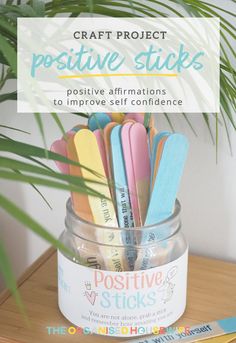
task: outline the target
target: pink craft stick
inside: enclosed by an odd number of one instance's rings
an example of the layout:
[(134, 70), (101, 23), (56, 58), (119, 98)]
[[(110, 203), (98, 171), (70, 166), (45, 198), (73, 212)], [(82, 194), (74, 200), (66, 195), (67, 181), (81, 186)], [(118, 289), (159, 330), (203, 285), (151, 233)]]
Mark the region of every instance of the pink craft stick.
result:
[[(87, 125), (86, 125), (81, 124), (77, 125), (68, 131), (66, 133), (67, 138), (69, 138), (75, 135), (75, 133), (81, 129), (86, 128), (87, 128)], [(63, 136), (61, 139), (65, 139)]]
[(103, 164), (104, 170), (107, 178), (109, 178), (108, 166), (106, 154), (105, 146), (103, 137), (102, 132), (100, 129), (98, 129), (94, 131), (93, 132), (96, 137), (97, 142), (101, 157)]
[(144, 113), (128, 113), (127, 115), (126, 113), (125, 120), (128, 119), (132, 119), (139, 123), (144, 124)]
[[(76, 132), (72, 130), (68, 131), (67, 130), (66, 134), (68, 138), (74, 136)], [(63, 137), (62, 138), (63, 140)]]
[(112, 121), (112, 113), (106, 113), (111, 119)]
[(134, 177), (136, 188), (137, 199), (138, 203), (139, 221), (141, 225), (144, 225), (149, 198), (149, 192), (150, 178), (151, 172), (149, 154), (147, 133), (145, 128), (141, 123), (136, 123), (131, 126), (129, 133), (133, 167), (134, 173)]
[(133, 124), (128, 122), (122, 126), (121, 133), (121, 139), (124, 158), (126, 173), (128, 186), (129, 190), (131, 207), (135, 226), (140, 226), (139, 212), (138, 203), (135, 180), (134, 170), (132, 160), (132, 156), (130, 138), (130, 130)]
[[(64, 139), (60, 139), (53, 142), (50, 149), (51, 151), (61, 155), (65, 157), (67, 157), (67, 150), (66, 145), (67, 147), (67, 143)], [(58, 168), (61, 172), (65, 174), (69, 174), (69, 164), (63, 163), (59, 161), (55, 161), (56, 164)]]
[[(61, 139), (57, 140), (52, 144), (50, 149), (51, 151), (59, 154), (65, 157), (67, 157), (67, 141), (64, 136)], [(61, 172), (65, 174), (69, 174), (69, 166), (68, 164), (57, 161), (55, 161), (56, 164), (58, 168)], [(76, 131), (72, 129), (66, 132), (67, 139), (75, 135)], [(84, 125), (77, 125), (76, 127), (80, 128), (79, 129), (88, 127)]]

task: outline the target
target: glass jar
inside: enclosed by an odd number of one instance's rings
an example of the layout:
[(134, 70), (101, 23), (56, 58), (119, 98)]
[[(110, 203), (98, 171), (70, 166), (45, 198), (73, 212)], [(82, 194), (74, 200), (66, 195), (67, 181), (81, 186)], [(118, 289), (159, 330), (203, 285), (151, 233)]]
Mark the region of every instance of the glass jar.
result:
[[(121, 228), (102, 226), (87, 222), (79, 217), (74, 213), (70, 198), (67, 203), (67, 210), (65, 222), (66, 228), (59, 240), (73, 252), (73, 257), (62, 252), (58, 252), (58, 273), (59, 306), (61, 311), (69, 321), (80, 327), (85, 327), (92, 332), (116, 336), (132, 336), (151, 333), (153, 328), (159, 326), (169, 326), (183, 314), (186, 304), (187, 268), (188, 247), (181, 229), (180, 213), (181, 209), (180, 202), (176, 201), (174, 212), (169, 218), (159, 224), (134, 228)], [(114, 313), (117, 313), (114, 320)]]

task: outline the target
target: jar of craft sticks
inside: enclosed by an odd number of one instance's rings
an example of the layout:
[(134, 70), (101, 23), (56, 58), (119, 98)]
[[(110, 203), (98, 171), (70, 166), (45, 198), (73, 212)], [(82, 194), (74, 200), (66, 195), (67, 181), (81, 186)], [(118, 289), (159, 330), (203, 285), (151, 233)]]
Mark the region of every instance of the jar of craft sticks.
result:
[(87, 332), (112, 336), (129, 337), (153, 333), (157, 328), (170, 326), (183, 314), (186, 304), (187, 274), (188, 247), (182, 231), (180, 218), (181, 206), (177, 199), (173, 214), (165, 220), (157, 224), (142, 227), (122, 228), (97, 225), (86, 221), (76, 215), (69, 198), (66, 208), (65, 230), (59, 238), (69, 252), (58, 251), (58, 282), (59, 308), (63, 315), (76, 327)]

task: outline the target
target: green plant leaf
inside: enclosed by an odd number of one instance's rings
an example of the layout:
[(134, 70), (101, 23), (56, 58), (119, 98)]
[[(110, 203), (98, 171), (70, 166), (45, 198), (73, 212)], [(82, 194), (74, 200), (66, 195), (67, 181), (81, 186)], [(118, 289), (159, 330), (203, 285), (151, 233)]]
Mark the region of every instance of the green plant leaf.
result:
[(17, 92), (15, 91), (12, 92), (3, 94), (0, 95), (0, 103), (3, 102), (7, 100), (17, 100)]
[[(20, 155), (22, 157), (35, 163), (52, 172), (53, 172), (55, 171), (48, 166), (42, 162), (30, 156)], [(10, 140), (12, 143), (13, 145), (14, 140), (9, 137), (9, 136), (2, 134), (0, 134), (0, 136), (1, 136), (6, 139)], [(1, 155), (0, 158), (1, 160)]]
[(32, 157), (28, 156), (20, 156), (35, 163), (52, 172), (54, 172), (54, 170), (42, 162)]
[(6, 20), (4, 16), (0, 17), (0, 26), (1, 32), (3, 32), (11, 39), (12, 39), (16, 41), (17, 36), (17, 32), (16, 27), (9, 22), (9, 20)]
[(11, 67), (11, 68), (15, 75), (17, 72), (17, 62), (16, 53), (15, 49), (11, 46), (5, 37), (0, 33), (0, 50), (4, 57), (8, 62)]
[(81, 180), (78, 180), (76, 185), (59, 182), (53, 180), (40, 177), (22, 174), (17, 174), (8, 170), (1, 169), (0, 172), (0, 178), (13, 181), (17, 181), (21, 182), (26, 183), (44, 186), (51, 188), (54, 188), (60, 190), (64, 190), (73, 192), (82, 193), (98, 197), (102, 197), (102, 195), (98, 192), (97, 192), (90, 187), (85, 184), (85, 180), (79, 181)]
[[(167, 15), (166, 13), (158, 11), (158, 10), (143, 3), (138, 2), (136, 1), (132, 1), (132, 14), (135, 16), (139, 16), (137, 15), (143, 14), (151, 17), (155, 15), (153, 14), (158, 14), (159, 16), (166, 17)], [(99, 3), (100, 5), (107, 6), (117, 7), (130, 9), (130, 2), (125, 0), (111, 1), (110, 2), (106, 0), (100, 0)], [(126, 1), (126, 5), (125, 3)]]
[(66, 137), (66, 133), (64, 128), (57, 114), (55, 113), (51, 113), (52, 116), (54, 120), (58, 126), (61, 131), (64, 137), (65, 135)]
[(221, 109), (221, 115), (223, 119), (224, 124), (227, 136), (228, 144), (229, 144), (229, 148), (231, 156), (232, 156), (232, 146), (229, 132), (228, 127), (225, 116), (224, 117), (224, 112), (222, 108)]
[(50, 209), (51, 211), (52, 209), (52, 207), (46, 198), (43, 194), (35, 185), (31, 183), (30, 185), (32, 186), (32, 187), (39, 195), (43, 200), (45, 203)]
[(145, 113), (144, 118), (144, 125), (147, 129), (149, 126), (149, 125), (151, 117), (151, 113)]
[(44, 17), (45, 15), (45, 3), (44, 1), (34, 0), (32, 2), (32, 7), (34, 11), (38, 17)]
[[(235, 28), (229, 21), (228, 21), (218, 13), (215, 11), (210, 7), (202, 2), (198, 0), (188, 0), (199, 12), (204, 14), (206, 16), (207, 13), (208, 15), (208, 16), (221, 18), (220, 19), (221, 21), (221, 26), (223, 23), (223, 27), (227, 30), (226, 26), (225, 25), (229, 26), (234, 32)], [(228, 33), (233, 35), (234, 39), (235, 37), (232, 32), (233, 31), (228, 31)]]
[[(6, 286), (10, 291), (21, 313), (22, 314), (26, 324), (29, 328), (29, 321), (19, 292), (17, 286), (16, 282), (11, 266), (9, 259), (6, 252), (3, 244), (1, 240), (0, 241), (0, 270), (6, 285)], [(0, 202), (1, 200), (1, 195), (0, 197)]]
[(71, 251), (67, 248), (58, 240), (53, 236), (40, 224), (25, 212), (4, 196), (0, 193), (0, 206), (13, 217), (32, 231), (45, 240), (54, 246), (54, 247), (59, 249), (67, 254), (71, 256), (73, 256)]
[(182, 114), (187, 123), (192, 131), (196, 137), (198, 136), (197, 133), (191, 123), (188, 117), (184, 112), (183, 114)]
[[(40, 191), (33, 183), (29, 183), (29, 184), (40, 196), (49, 208), (52, 209), (51, 205), (49, 203)], [(14, 168), (14, 169), (12, 168), (13, 171), (18, 174), (20, 174), (22, 173), (18, 170)], [(0, 156), (0, 160), (1, 162), (1, 158)]]
[[(163, 2), (155, 0), (149, 0), (148, 2), (150, 3), (150, 7), (152, 3), (153, 3), (159, 6), (163, 7), (168, 10), (170, 11), (176, 15), (180, 17), (184, 17), (183, 14), (182, 14), (174, 8)], [(143, 5), (141, 2), (140, 5)]]
[(2, 68), (2, 73), (0, 81), (0, 90), (2, 89), (7, 81), (8, 80), (14, 78), (16, 77), (12, 75), (14, 75), (11, 70), (10, 67), (8, 68), (6, 72), (5, 71), (5, 66), (3, 63)]
[(45, 157), (48, 158), (47, 147), (46, 138), (43, 126), (43, 123), (41, 118), (40, 113), (34, 113), (35, 118), (39, 128), (40, 133), (42, 137), (45, 149)]
[(0, 127), (12, 130), (20, 132), (27, 134), (31, 135), (30, 134), (28, 131), (24, 131), (24, 130), (13, 127), (8, 126), (4, 125), (0, 125)]
[(213, 135), (209, 120), (209, 115), (207, 113), (203, 113), (203, 118), (206, 124), (210, 134), (211, 140), (212, 138), (212, 143), (215, 144), (214, 136)]
[(0, 133), (0, 137), (3, 137), (4, 139), (8, 139), (10, 138), (6, 135)]
[(164, 113), (164, 115), (169, 125), (172, 132), (175, 132), (175, 130), (169, 117), (167, 113)]
[[(28, 172), (42, 176), (42, 175), (62, 181), (68, 182), (68, 183), (76, 186), (81, 184), (84, 188), (84, 192), (87, 193), (86, 189), (87, 187), (89, 191), (93, 191), (92, 190), (89, 186), (88, 188), (84, 183), (86, 181), (91, 184), (103, 183), (102, 181), (100, 182), (91, 181), (82, 177), (75, 176), (68, 174), (64, 174), (58, 173), (52, 170), (50, 170), (34, 165), (7, 157), (0, 156), (0, 167), (6, 169), (15, 169)], [(98, 194), (100, 193), (95, 193)]]
[[(18, 141), (10, 139), (7, 137), (9, 139), (4, 139), (0, 138), (0, 151), (5, 151), (16, 154), (16, 155), (24, 157), (33, 157), (46, 158), (45, 153), (45, 149)], [(81, 164), (67, 158), (61, 155), (48, 150), (47, 153), (48, 159), (74, 165), (86, 169), (92, 173), (94, 173), (94, 171), (81, 165)]]
[(94, 5), (93, 0), (86, 0), (88, 1), (89, 13), (92, 14), (93, 14)]
[(236, 14), (227, 10), (226, 9), (215, 5), (211, 3), (208, 3), (203, 1), (199, 1), (199, 2), (204, 4), (208, 6), (219, 10), (230, 15), (234, 17), (236, 16)]
[(20, 14), (22, 14), (22, 16), (27, 17), (37, 17), (37, 14), (33, 7), (29, 6), (31, 5), (26, 4), (22, 4), (18, 6), (19, 10), (20, 10)]
[(71, 113), (73, 114), (81, 117), (88, 118), (89, 118), (89, 115), (84, 113), (76, 112)]
[(1, 50), (0, 51), (0, 62), (1, 64), (9, 66), (9, 63), (4, 56)]
[(216, 163), (218, 163), (218, 149), (219, 139), (219, 135), (218, 120), (218, 114), (216, 114), (215, 122), (216, 128), (216, 133), (215, 137), (217, 138), (215, 138), (216, 144)]
[(231, 111), (229, 107), (229, 105), (227, 101), (227, 96), (223, 90), (221, 89), (220, 93), (220, 97), (221, 101), (220, 100), (221, 105), (225, 112), (226, 114), (227, 112), (227, 116), (231, 123), (234, 129), (236, 130), (236, 125), (233, 117), (231, 113)]

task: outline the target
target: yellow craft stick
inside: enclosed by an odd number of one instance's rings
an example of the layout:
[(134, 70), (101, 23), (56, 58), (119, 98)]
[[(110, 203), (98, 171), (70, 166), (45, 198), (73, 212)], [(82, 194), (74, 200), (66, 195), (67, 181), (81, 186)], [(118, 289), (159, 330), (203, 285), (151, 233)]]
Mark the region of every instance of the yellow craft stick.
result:
[[(89, 186), (102, 195), (102, 197), (97, 197), (88, 195), (88, 199), (93, 217), (95, 223), (100, 225), (118, 228), (115, 210), (112, 202), (107, 180), (106, 177), (96, 138), (94, 134), (90, 130), (82, 129), (74, 135), (74, 142), (79, 162), (86, 168), (81, 168), (81, 172), (83, 177), (97, 183), (89, 183)], [(121, 248), (107, 247), (102, 246), (101, 249), (106, 255), (106, 261), (108, 269), (114, 271), (123, 271), (127, 268), (122, 250)], [(116, 245), (121, 245), (122, 239), (120, 232), (114, 233), (112, 236), (110, 231), (104, 229), (102, 230), (98, 230), (98, 240), (102, 239), (103, 244)], [(93, 173), (89, 170), (95, 171)]]
[[(93, 268), (98, 268), (105, 269), (105, 263), (99, 250), (95, 245), (92, 250), (89, 245), (91, 244), (83, 242), (79, 237), (74, 236), (73, 239), (75, 248), (78, 253), (77, 248), (82, 244), (84, 245), (84, 249), (79, 249), (79, 254), (80, 258), (86, 266)], [(71, 194), (72, 206), (75, 213), (81, 218), (89, 222), (93, 222), (93, 216), (90, 207), (87, 194), (82, 193), (72, 192)], [(79, 162), (75, 148), (74, 141), (73, 137), (69, 137), (67, 141), (67, 154), (68, 158), (75, 161), (75, 162)], [(76, 176), (78, 177), (82, 177), (82, 175), (80, 167), (72, 165), (69, 165), (69, 171), (70, 175)], [(86, 236), (90, 235), (89, 237), (91, 241), (95, 240), (96, 236), (92, 233), (86, 233)], [(89, 261), (93, 261), (92, 265)]]
[(233, 334), (229, 334), (216, 337), (198, 341), (200, 343), (229, 343), (233, 342), (235, 343), (236, 341), (236, 333), (231, 333)]
[[(71, 195), (74, 212), (80, 217), (85, 220), (91, 222), (93, 222), (93, 216), (90, 207), (87, 195), (82, 193), (72, 192)], [(74, 137), (69, 137), (67, 143), (67, 154), (68, 158), (76, 162), (79, 162), (76, 152), (74, 141)], [(82, 177), (82, 175), (80, 167), (73, 165), (69, 165), (69, 171), (70, 175), (76, 176), (78, 177)]]
[(125, 114), (123, 113), (111, 113), (111, 117), (113, 121), (119, 123), (120, 125), (123, 121), (125, 117)]

